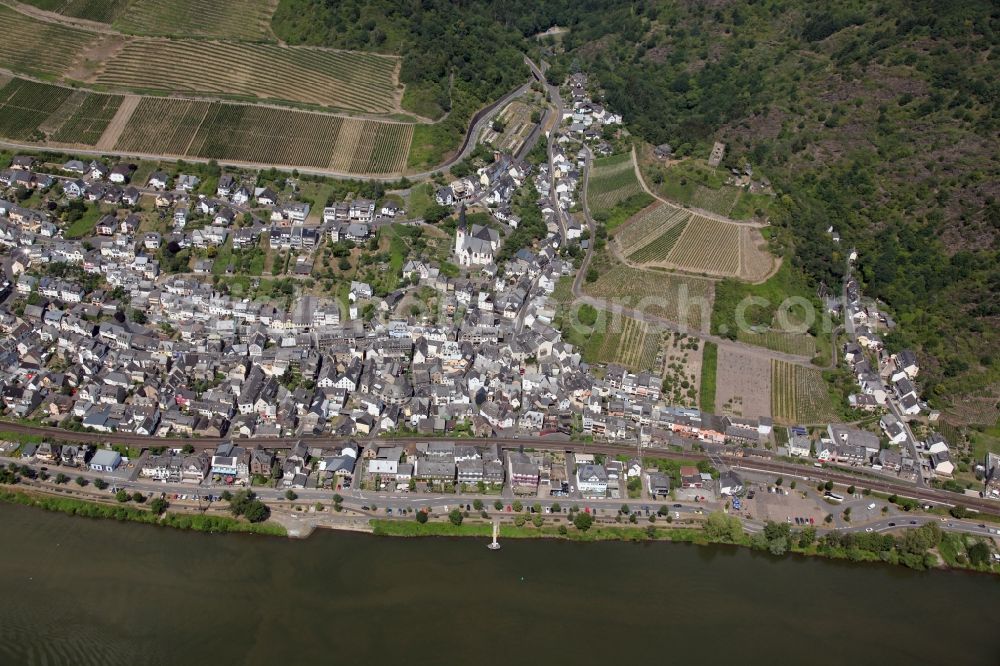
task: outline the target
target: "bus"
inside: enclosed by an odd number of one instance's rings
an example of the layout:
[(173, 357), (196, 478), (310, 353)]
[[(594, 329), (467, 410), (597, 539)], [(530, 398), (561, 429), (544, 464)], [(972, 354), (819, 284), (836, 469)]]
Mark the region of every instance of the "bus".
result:
[(827, 491), (824, 495), (825, 498), (838, 502), (842, 502), (845, 498), (843, 496)]

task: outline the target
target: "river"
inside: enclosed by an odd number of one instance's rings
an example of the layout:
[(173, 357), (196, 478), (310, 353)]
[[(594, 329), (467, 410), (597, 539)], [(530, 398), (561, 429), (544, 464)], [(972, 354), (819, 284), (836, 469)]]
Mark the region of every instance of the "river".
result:
[(996, 630), (1000, 585), (996, 578), (949, 572), (916, 572), (894, 567), (852, 565), (811, 558), (774, 559), (742, 549), (671, 544), (584, 543), (506, 540), (498, 552), (488, 551), (484, 539), (395, 539), (322, 531), (303, 541), (235, 534), (209, 535), (134, 524), (76, 518), (23, 507), (0, 505), (4, 537), (0, 550), (0, 579), (5, 602), (0, 607), (0, 665), (26, 665), (343, 664), (590, 664), (609, 663), (872, 664), (1000, 664), (1000, 634)]

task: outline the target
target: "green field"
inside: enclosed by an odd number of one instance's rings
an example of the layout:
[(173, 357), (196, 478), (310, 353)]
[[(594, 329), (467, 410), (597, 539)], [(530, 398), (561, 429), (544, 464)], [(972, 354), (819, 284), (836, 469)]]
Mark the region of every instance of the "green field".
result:
[(67, 143), (77, 143), (89, 145), (95, 145), (99, 140), (122, 103), (123, 97), (116, 95), (108, 95), (93, 93), (85, 93), (85, 97), (79, 107), (75, 108), (71, 114), (54, 134), (52, 138), (56, 141)]
[(717, 379), (718, 347), (716, 343), (705, 341), (702, 359), (700, 386), (700, 395), (699, 406), (701, 410), (711, 413), (715, 412), (716, 383)]
[(12, 79), (0, 91), (0, 136), (17, 140), (41, 140), (39, 126), (64, 103), (71, 93), (69, 89), (21, 79)]
[(117, 18), (129, 7), (132, 0), (25, 0), (26, 4), (30, 4), (43, 10), (61, 14), (68, 17), (77, 18), (104, 23), (111, 23)]
[(590, 338), (584, 350), (588, 362), (619, 364), (633, 371), (651, 370), (660, 346), (660, 331), (652, 329), (644, 322), (628, 317), (610, 314), (606, 314), (602, 316), (606, 323), (598, 328)]
[(649, 243), (629, 255), (630, 260), (637, 263), (652, 263), (664, 261), (670, 253), (687, 226), (688, 221), (684, 220), (672, 226)]
[(354, 112), (387, 113), (394, 111), (397, 87), (395, 72), (398, 62), (396, 58), (365, 53), (264, 44), (145, 38), (136, 38), (126, 42), (123, 48), (110, 57), (95, 79), (99, 85), (141, 91), (183, 92), (232, 96), (250, 100), (284, 101), (320, 105)]

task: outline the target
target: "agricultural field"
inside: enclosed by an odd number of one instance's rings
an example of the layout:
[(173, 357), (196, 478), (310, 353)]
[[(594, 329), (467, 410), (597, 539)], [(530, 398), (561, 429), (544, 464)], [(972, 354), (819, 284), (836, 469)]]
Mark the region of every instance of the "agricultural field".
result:
[(270, 20), (277, 5), (276, 0), (173, 0), (166, 2), (155, 0), (126, 0), (118, 2), (104, 0), (104, 2), (91, 2), (86, 4), (127, 4), (127, 11), (118, 13), (113, 20), (116, 28), (127, 33), (147, 35), (171, 35), (181, 37), (211, 37), (249, 41), (271, 40)]
[(726, 345), (718, 345), (715, 405), (716, 413), (751, 418), (758, 418), (762, 416), (771, 416), (771, 397), (772, 389), (771, 360), (763, 354), (754, 353)]
[(666, 258), (666, 262), (683, 270), (720, 275), (736, 276), (739, 272), (740, 264), (740, 226), (694, 215)]
[(631, 153), (625, 153), (618, 155), (594, 160), (592, 171), (589, 177), (587, 193), (587, 203), (592, 214), (608, 213), (619, 203), (624, 201), (635, 195), (643, 193), (642, 188), (636, 177)]
[(51, 138), (57, 142), (94, 145), (98, 142), (122, 103), (123, 97), (118, 95), (109, 95), (94, 93), (83, 93), (84, 97), (79, 105), (75, 107)]
[(0, 42), (0, 61), (4, 68), (17, 72), (23, 72), (45, 78), (56, 77), (65, 73), (73, 63), (75, 57), (98, 39), (99, 35), (95, 33), (41, 21), (22, 14), (4, 5), (0, 5), (0, 24), (4, 29), (5, 39)]
[(598, 276), (595, 282), (584, 282), (583, 289), (588, 295), (602, 299), (686, 326), (696, 331), (706, 330), (710, 323), (714, 290), (713, 281), (686, 276), (674, 275), (663, 272), (637, 269), (617, 262), (605, 254), (593, 260)]
[(771, 364), (771, 406), (775, 423), (782, 425), (827, 423), (838, 418), (837, 410), (833, 404), (827, 385), (819, 370), (772, 359)]
[(691, 217), (689, 212), (668, 204), (660, 204), (648, 207), (617, 228), (613, 234), (623, 254), (631, 254), (658, 238), (667, 231), (686, 222)]
[(184, 156), (188, 154), (188, 148), (205, 117), (211, 104), (207, 102), (159, 98), (142, 98), (126, 124), (114, 147), (115, 150)]
[(687, 226), (687, 218), (680, 220), (646, 245), (629, 255), (629, 260), (637, 264), (663, 262), (670, 253)]
[(129, 7), (132, 0), (23, 0), (27, 3), (41, 9), (69, 17), (104, 23), (111, 23), (120, 16)]
[(740, 247), (741, 259), (739, 277), (750, 282), (760, 282), (768, 278), (776, 268), (778, 260), (767, 250), (767, 243), (764, 239), (759, 229), (749, 226), (745, 226), (740, 228)]
[(262, 44), (145, 38), (134, 38), (125, 42), (122, 48), (109, 56), (94, 78), (95, 83), (109, 87), (142, 91), (182, 92), (234, 96), (242, 98), (312, 104), (362, 113), (388, 113), (396, 110), (399, 88), (396, 78), (397, 58), (372, 54), (305, 47), (288, 47), (275, 44)]
[(796, 333), (774, 330), (759, 332), (739, 330), (736, 337), (739, 341), (780, 352), (799, 355), (810, 358), (816, 355), (816, 338), (806, 333)]
[(65, 102), (72, 92), (70, 89), (16, 78), (8, 82), (0, 91), (0, 136), (16, 140), (40, 140), (44, 138), (39, 130), (39, 126)]
[(731, 214), (742, 192), (739, 188), (725, 185), (717, 189), (713, 189), (702, 185), (695, 186), (690, 202), (691, 206), (699, 208), (722, 215), (727, 216)]
[(661, 334), (646, 323), (632, 318), (619, 315), (609, 314), (602, 335), (593, 336), (587, 350), (587, 355), (595, 362), (621, 365), (633, 371), (651, 370), (660, 350)]

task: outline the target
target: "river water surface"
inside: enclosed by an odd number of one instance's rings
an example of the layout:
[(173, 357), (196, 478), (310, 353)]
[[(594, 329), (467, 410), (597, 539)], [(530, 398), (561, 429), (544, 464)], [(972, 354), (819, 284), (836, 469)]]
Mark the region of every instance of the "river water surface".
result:
[(670, 544), (581, 543), (506, 540), (498, 552), (488, 551), (484, 539), (389, 539), (349, 533), (321, 532), (304, 541), (241, 535), (207, 535), (142, 525), (68, 517), (30, 508), (0, 505), (4, 536), (0, 546), (0, 665), (106, 664), (110, 665), (259, 664), (531, 664), (880, 664), (1000, 664), (1000, 585), (995, 578), (948, 572), (919, 573), (893, 567), (852, 565), (810, 558), (773, 559), (741, 549)]

